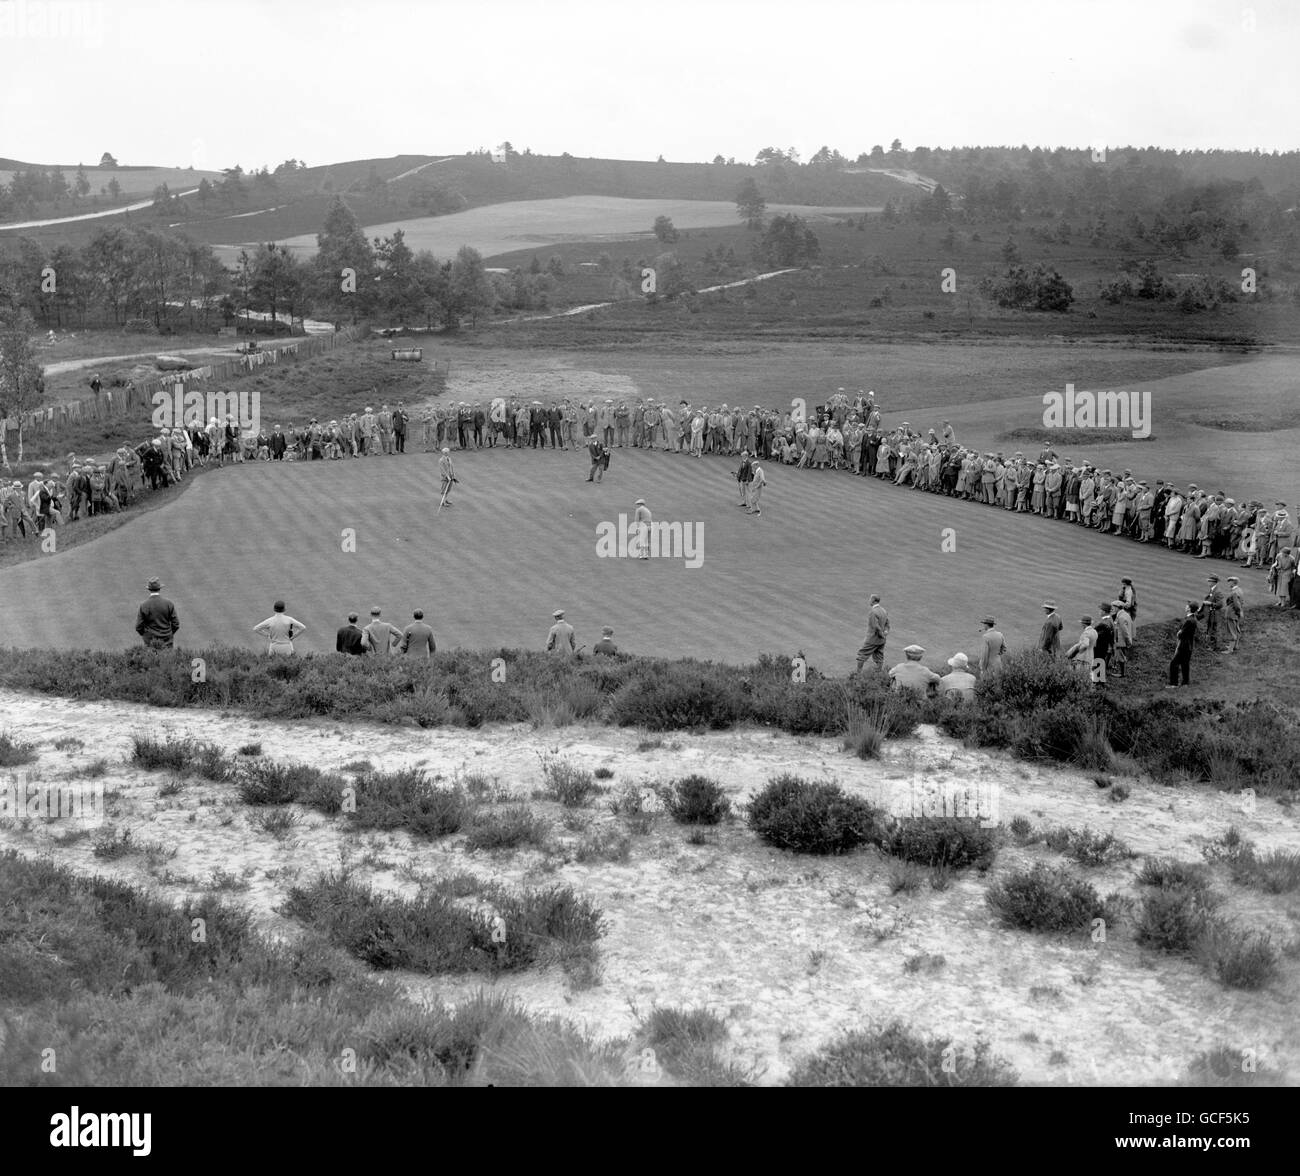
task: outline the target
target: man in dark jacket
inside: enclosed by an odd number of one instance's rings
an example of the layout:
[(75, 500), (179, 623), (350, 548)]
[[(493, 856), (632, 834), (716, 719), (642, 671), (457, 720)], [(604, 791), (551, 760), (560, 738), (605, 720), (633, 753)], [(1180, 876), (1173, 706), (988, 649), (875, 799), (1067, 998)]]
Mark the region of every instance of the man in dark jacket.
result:
[(148, 582), (149, 597), (140, 605), (135, 628), (146, 646), (156, 649), (172, 648), (174, 635), (179, 628), (179, 622), (174, 604), (160, 595), (162, 584), (155, 578)]
[(270, 453), (273, 460), (281, 461), (288, 446), (287, 440), (278, 423), (270, 437)]
[(1200, 607), (1194, 602), (1188, 602), (1185, 618), (1178, 630), (1175, 653), (1169, 664), (1169, 681), (1165, 689), (1174, 689), (1180, 684), (1184, 686), (1190, 685), (1190, 660), (1197, 632), (1197, 614)]
[(589, 482), (600, 481), (607, 464), (607, 452), (598, 434), (593, 434), (588, 441), (588, 449), (591, 460), (591, 466), (587, 480)]
[(403, 403), (399, 402), (397, 408), (392, 414), (391, 422), (395, 449), (397, 453), (404, 453), (408, 424), (408, 417)]
[(348, 624), (338, 629), (336, 637), (336, 652), (358, 656), (364, 656), (366, 652), (363, 643), (363, 631), (357, 626), (358, 614), (352, 612), (348, 617)]

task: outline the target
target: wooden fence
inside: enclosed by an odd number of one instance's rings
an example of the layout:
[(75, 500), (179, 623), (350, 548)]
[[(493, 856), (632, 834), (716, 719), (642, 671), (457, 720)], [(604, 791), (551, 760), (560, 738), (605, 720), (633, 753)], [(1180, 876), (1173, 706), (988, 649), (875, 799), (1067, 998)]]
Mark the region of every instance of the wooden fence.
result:
[[(362, 325), (327, 334), (310, 336), (296, 341), (183, 371), (161, 373), (155, 377), (134, 381), (126, 387), (104, 388), (99, 395), (47, 406), (22, 417), (24, 441), (50, 438), (57, 435), (70, 425), (83, 422), (116, 419), (148, 419), (153, 413), (155, 392), (166, 391), (170, 397), (178, 384), (185, 390), (193, 385), (231, 380), (289, 359), (304, 358), (329, 352), (340, 346), (367, 337), (370, 327)], [(6, 445), (16, 445), (18, 418), (6, 418), (0, 425), (5, 432)]]

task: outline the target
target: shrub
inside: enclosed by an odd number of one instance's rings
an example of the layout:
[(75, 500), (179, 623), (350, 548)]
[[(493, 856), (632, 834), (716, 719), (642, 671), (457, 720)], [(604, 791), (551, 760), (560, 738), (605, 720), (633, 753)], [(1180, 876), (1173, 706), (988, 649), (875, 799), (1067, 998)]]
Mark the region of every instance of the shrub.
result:
[(434, 838), (456, 833), (469, 821), (475, 807), (461, 787), (438, 788), (423, 770), (410, 768), (389, 773), (371, 772), (358, 778), (356, 784), (354, 821), (357, 827), (385, 829), (404, 828), (417, 837)]
[(980, 680), (976, 688), (977, 700), (982, 708), (1005, 706), (1014, 714), (1053, 708), (1069, 700), (1082, 701), (1088, 697), (1088, 688), (1074, 669), (1061, 659), (1051, 657), (1038, 651), (1024, 651), (1004, 656), (1001, 671)]
[(172, 740), (158, 740), (143, 732), (134, 732), (132, 736), (132, 760), (146, 770), (170, 770), (182, 775), (196, 775), (218, 781), (227, 779), (233, 767), (222, 750), (216, 745), (209, 742), (190, 739)]
[(1251, 845), (1245, 845), (1240, 853), (1230, 860), (1231, 877), (1234, 883), (1276, 895), (1290, 893), (1300, 887), (1300, 853), (1278, 850), (1261, 855)]
[(251, 818), (251, 822), (256, 828), (278, 840), (284, 838), (301, 825), (301, 817), (291, 809), (281, 808), (271, 808), (255, 812)]
[(924, 875), (922, 870), (915, 863), (908, 861), (894, 862), (890, 868), (888, 882), (891, 895), (895, 895), (899, 893), (914, 893), (920, 888)]
[(1159, 888), (1146, 895), (1143, 900), (1136, 927), (1136, 937), (1139, 943), (1167, 952), (1182, 952), (1194, 950), (1209, 927), (1209, 907), (1212, 900), (1208, 891), (1187, 887), (1174, 886)]
[(667, 810), (675, 821), (684, 824), (717, 825), (729, 815), (731, 805), (720, 785), (707, 777), (693, 774), (677, 780), (665, 790), (664, 803)]
[(925, 1038), (896, 1022), (879, 1030), (850, 1032), (796, 1065), (785, 1085), (792, 1087), (872, 1087), (1013, 1086), (1019, 1077), (1010, 1065), (990, 1051), (989, 1043), (981, 1041), (973, 1048), (957, 1055), (956, 1066), (945, 1064), (952, 1059), (950, 1038)]
[(14, 767), (33, 762), (39, 757), (39, 753), (35, 750), (35, 745), (14, 739), (8, 731), (0, 731), (0, 767)]
[(1067, 842), (1064, 852), (1083, 866), (1098, 866), (1133, 857), (1133, 853), (1125, 842), (1109, 832), (1103, 835), (1086, 828), (1072, 829), (1065, 830)]
[(1279, 963), (1279, 954), (1269, 934), (1260, 932), (1243, 932), (1230, 927), (1222, 920), (1212, 920), (1197, 948), (1219, 981), (1229, 987), (1255, 991), (1268, 984), (1276, 975)]
[(730, 727), (745, 710), (733, 678), (716, 676), (712, 681), (689, 663), (682, 663), (629, 681), (613, 698), (611, 714), (613, 722), (621, 726), (639, 726), (651, 731), (707, 728), (722, 729)]
[[(240, 800), (249, 805), (281, 805), (303, 800), (306, 793), (328, 777), (321, 770), (306, 764), (284, 764), (261, 759), (239, 764), (234, 772)], [(333, 778), (340, 789), (342, 785), (341, 779)]]
[(1252, 1069), (1246, 1067), (1246, 1058), (1253, 1055), (1255, 1051), (1221, 1045), (1194, 1057), (1188, 1068), (1188, 1083), (1195, 1086), (1232, 1087), (1267, 1086), (1283, 1084), (1284, 1076), (1273, 1070), (1252, 1063)]
[(240, 746), (237, 750), (237, 754), (241, 756), (252, 757), (256, 757), (262, 754), (262, 742), (251, 742)]
[(595, 769), (593, 773), (594, 778), (598, 780), (605, 780), (612, 779), (614, 775), (613, 769), (602, 766)]
[(1210, 882), (1208, 873), (1204, 866), (1197, 863), (1187, 863), (1165, 858), (1147, 858), (1137, 876), (1137, 882), (1141, 885), (1170, 888), (1180, 888), (1205, 891), (1209, 889)]
[(114, 860), (139, 851), (137, 847), (132, 841), (132, 833), (130, 829), (119, 831), (111, 825), (105, 827), (96, 834), (92, 847), (92, 852), (95, 857), (107, 860)]
[(715, 1014), (704, 1008), (689, 1009), (656, 1006), (641, 1020), (639, 1035), (655, 1053), (655, 1060), (671, 1073), (687, 1080), (697, 1078), (702, 1070), (710, 1070), (717, 1066), (716, 1047), (728, 1037), (725, 1023)]
[(617, 829), (602, 827), (584, 835), (573, 849), (573, 860), (583, 864), (595, 861), (625, 862), (629, 859), (631, 851), (631, 836)]
[(543, 757), (542, 768), (545, 785), (543, 791), (545, 795), (567, 807), (582, 807), (593, 797), (602, 793), (604, 789), (596, 783), (592, 773), (579, 768), (567, 760)]
[(956, 817), (925, 816), (900, 819), (880, 842), (881, 849), (894, 856), (923, 866), (959, 869), (976, 864), (982, 871), (990, 866), (996, 854), (997, 839), (995, 830), (981, 827), (978, 820)]
[(550, 824), (526, 807), (519, 805), (488, 813), (476, 814), (470, 824), (465, 840), (465, 848), (471, 851), (482, 850), (512, 849), (527, 843), (545, 849)]
[(848, 795), (837, 785), (823, 782), (811, 783), (793, 775), (783, 775), (775, 778), (751, 800), (748, 806), (748, 825), (767, 843), (795, 852), (825, 854), (843, 853), (878, 837), (879, 812), (865, 801)]
[(1029, 844), (1037, 839), (1034, 827), (1031, 821), (1022, 815), (1018, 815), (1009, 823), (1009, 831), (1019, 844)]
[(1052, 932), (1078, 930), (1089, 925), (1094, 918), (1103, 917), (1103, 901), (1091, 884), (1066, 870), (1039, 863), (1027, 871), (1018, 871), (1002, 879), (987, 892), (986, 899), (1005, 925), (1021, 929)]
[(481, 895), (501, 920), (497, 924), (456, 904), (454, 900), (435, 890), (423, 891), (415, 900), (383, 896), (339, 875), (325, 875), (308, 886), (291, 888), (283, 910), (290, 917), (298, 918), (370, 966), (380, 969), (408, 968), (429, 974), (518, 970), (535, 964), (560, 963), (589, 954), (605, 927), (602, 912), (566, 887), (516, 893), (490, 884), (481, 886)]

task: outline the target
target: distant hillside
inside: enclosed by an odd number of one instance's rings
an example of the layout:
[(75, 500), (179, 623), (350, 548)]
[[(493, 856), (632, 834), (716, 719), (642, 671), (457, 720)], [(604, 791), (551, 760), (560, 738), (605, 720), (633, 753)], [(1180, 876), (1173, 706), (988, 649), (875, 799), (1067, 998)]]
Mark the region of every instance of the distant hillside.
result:
[[(334, 195), (344, 195), (361, 224), (383, 224), (418, 215), (436, 215), (505, 202), (590, 195), (652, 199), (733, 201), (742, 182), (752, 176), (769, 203), (877, 207), (890, 200), (901, 206), (924, 194), (915, 187), (881, 174), (848, 174), (831, 170), (735, 164), (665, 163), (514, 154), (504, 163), (493, 162), (489, 155), (404, 155), (383, 159), (356, 160), (311, 167), (281, 165), (272, 172), (244, 174), (236, 184), (211, 173), (155, 169), (145, 194), (164, 181), (174, 191), (192, 188), (206, 177), (213, 186), (209, 192), (169, 201), (166, 207), (124, 215), (123, 221), (134, 226), (169, 227), (205, 244), (228, 245), (316, 234)], [(50, 246), (59, 243), (84, 244), (107, 222), (100, 220), (29, 229), (23, 234)], [(98, 169), (86, 169), (93, 186), (107, 182)], [(112, 173), (126, 191), (125, 168)]]

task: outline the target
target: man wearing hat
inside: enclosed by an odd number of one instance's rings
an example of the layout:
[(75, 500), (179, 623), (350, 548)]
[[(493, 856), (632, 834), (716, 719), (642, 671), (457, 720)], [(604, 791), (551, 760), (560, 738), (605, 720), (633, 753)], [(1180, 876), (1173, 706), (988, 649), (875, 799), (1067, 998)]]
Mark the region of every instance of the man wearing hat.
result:
[(1238, 576), (1229, 576), (1226, 581), (1229, 586), (1225, 597), (1223, 613), (1223, 622), (1226, 644), (1225, 652), (1236, 652), (1241, 636), (1244, 613), (1244, 599)]
[(605, 447), (599, 432), (593, 432), (588, 440), (587, 446), (591, 462), (591, 466), (586, 481), (590, 482), (603, 480)]
[(403, 632), (381, 618), (381, 609), (373, 606), (370, 611), (371, 621), (363, 630), (363, 645), (368, 653), (386, 655), (390, 653), (395, 642), (400, 641)]
[(1056, 611), (1055, 602), (1047, 601), (1042, 606), (1046, 614), (1043, 622), (1038, 649), (1054, 657), (1060, 656), (1060, 634), (1063, 628), (1063, 623)]
[(903, 650), (906, 660), (892, 668), (888, 673), (893, 689), (900, 691), (909, 690), (923, 699), (928, 695), (931, 685), (940, 682), (940, 676), (921, 663), (920, 659), (924, 652), (924, 648), (917, 645), (910, 645)]
[(565, 613), (563, 609), (557, 609), (552, 614), (555, 622), (549, 631), (545, 650), (567, 656), (572, 656), (575, 652), (575, 639), (573, 627), (564, 619)]
[(440, 503), (451, 506), (450, 489), (458, 480), (454, 473), (454, 469), (449, 448), (444, 447), (439, 461), (440, 487)]
[(650, 559), (650, 538), (652, 518), (644, 499), (636, 499), (634, 518), (630, 528), (632, 542), (629, 546), (629, 550), (637, 553), (638, 559), (646, 560)]
[(1224, 598), (1217, 574), (1209, 574), (1206, 579), (1208, 587), (1205, 597), (1198, 612), (1198, 618), (1205, 621), (1206, 640), (1211, 649), (1217, 648), (1217, 639), (1219, 627), (1219, 620), (1223, 610)]
[(1190, 685), (1190, 662), (1197, 631), (1198, 604), (1189, 601), (1184, 619), (1177, 633), (1175, 653), (1169, 664), (1169, 679), (1166, 689), (1174, 689), (1180, 684), (1184, 686)]
[(968, 671), (968, 659), (966, 653), (958, 652), (946, 661), (953, 671), (941, 677), (937, 686), (937, 691), (940, 695), (954, 693), (965, 700), (971, 700), (975, 697), (976, 677)]
[(987, 676), (1000, 670), (1002, 666), (1002, 658), (1006, 652), (1005, 641), (1002, 633), (996, 629), (995, 619), (990, 616), (982, 620), (983, 632), (981, 638), (981, 647), (979, 659), (979, 667), (982, 676)]
[(378, 439), (377, 435), (378, 427), (377, 421), (370, 406), (366, 406), (363, 414), (359, 422), (359, 433), (358, 442), (361, 455), (368, 456), (372, 455), (376, 452)]
[(1110, 602), (1111, 614), (1114, 628), (1113, 651), (1113, 664), (1119, 677), (1125, 677), (1128, 651), (1133, 644), (1133, 629), (1131, 617), (1120, 599)]
[(1098, 680), (1095, 675), (1095, 650), (1098, 637), (1097, 630), (1093, 627), (1091, 615), (1085, 615), (1081, 618), (1082, 628), (1078, 641), (1066, 651), (1066, 658), (1082, 668), (1087, 673), (1090, 684)]
[(617, 647), (612, 639), (614, 631), (612, 626), (603, 626), (601, 639), (593, 645), (593, 654), (598, 654), (612, 656), (618, 653)]
[(160, 595), (162, 585), (159, 579), (153, 578), (148, 583), (149, 596), (139, 607), (135, 628), (146, 646), (155, 649), (172, 648), (174, 636), (180, 626), (174, 603)]
[(878, 594), (872, 594), (870, 600), (867, 635), (858, 651), (856, 671), (860, 673), (867, 659), (871, 659), (878, 669), (883, 669), (884, 652), (889, 628), (889, 619)]

